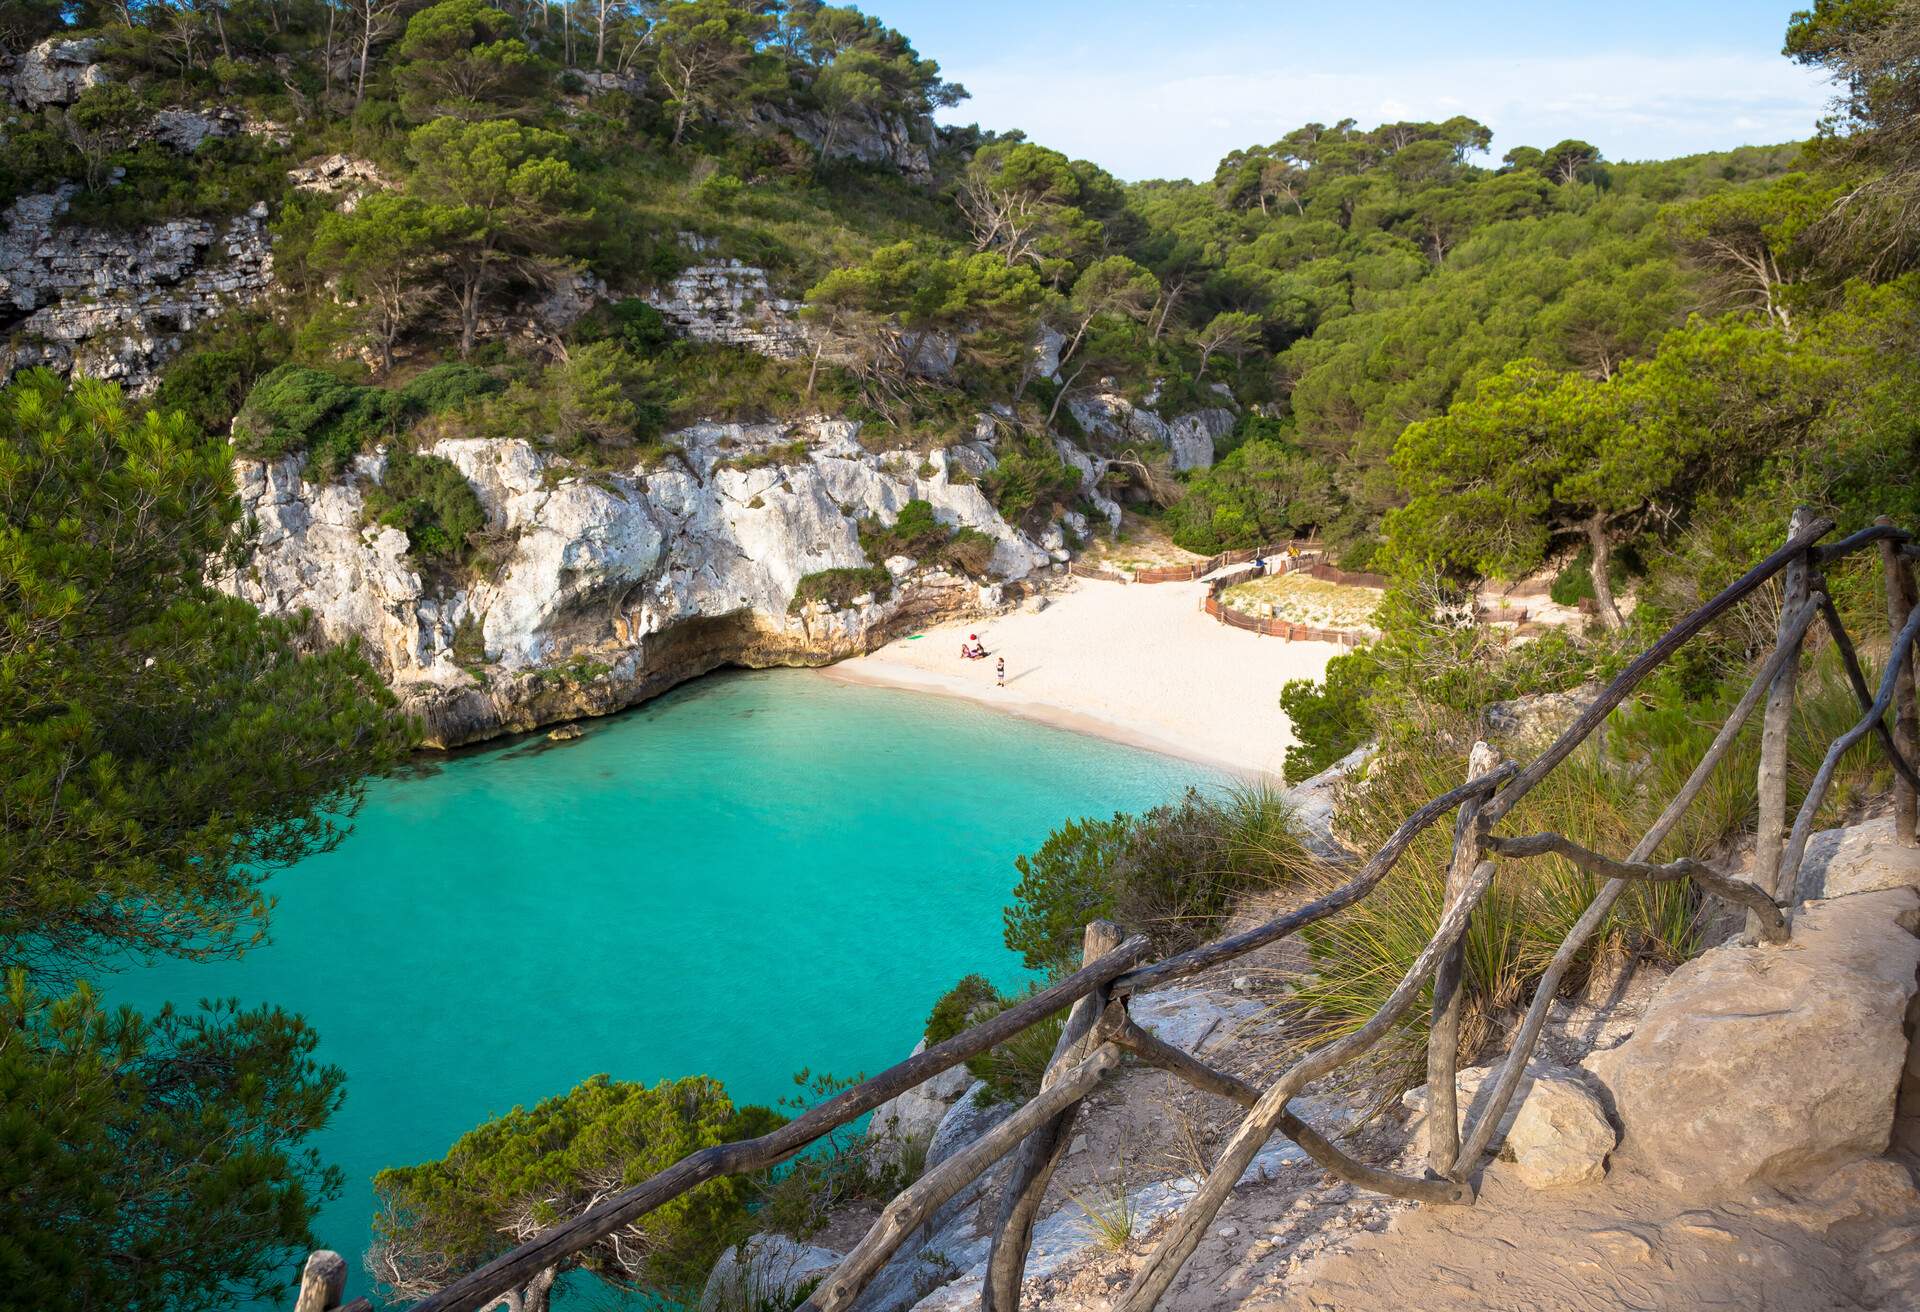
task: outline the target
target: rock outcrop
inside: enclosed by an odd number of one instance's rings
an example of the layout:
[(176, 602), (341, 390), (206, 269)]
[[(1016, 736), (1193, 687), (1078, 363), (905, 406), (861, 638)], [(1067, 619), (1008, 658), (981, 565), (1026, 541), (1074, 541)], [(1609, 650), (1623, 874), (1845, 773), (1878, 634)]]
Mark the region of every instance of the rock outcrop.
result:
[(1236, 419), (1233, 411), (1223, 407), (1208, 407), (1177, 415), (1170, 421), (1110, 390), (1070, 396), (1067, 407), (1083, 430), (1093, 437), (1119, 443), (1138, 442), (1167, 447), (1172, 453), (1176, 471), (1210, 467), (1215, 460), (1216, 444), (1232, 430)]
[(389, 188), (393, 184), (372, 161), (340, 153), (313, 159), (288, 171), (288, 180), (297, 190), (335, 197), (335, 208), (344, 213), (352, 212), (361, 198), (372, 192)]
[(221, 225), (202, 219), (173, 220), (126, 232), (59, 222), (75, 189), (64, 186), (56, 192), (24, 196), (0, 214), (0, 296), (25, 315), (13, 326), (6, 356), (0, 358), (0, 378), (32, 364), (120, 382), (136, 395), (152, 389), (157, 367), (179, 347), (186, 333), (202, 322), (262, 297), (271, 286), (272, 262), (264, 203)]
[(700, 1299), (700, 1312), (755, 1312), (759, 1309), (792, 1307), (803, 1289), (832, 1271), (844, 1256), (839, 1252), (818, 1246), (799, 1243), (783, 1235), (768, 1233), (754, 1236), (722, 1254), (709, 1274)]
[(849, 606), (791, 605), (804, 575), (867, 565), (857, 523), (870, 515), (889, 522), (909, 499), (925, 499), (943, 523), (977, 529), (994, 539), (991, 573), (997, 580), (1017, 580), (1054, 563), (1046, 552), (1001, 519), (976, 483), (950, 478), (948, 452), (872, 454), (859, 445), (857, 423), (821, 419), (794, 425), (701, 425), (669, 436), (678, 453), (652, 469), (589, 472), (522, 440), (448, 439), (426, 448), (461, 469), (486, 509), (496, 569), (475, 581), (435, 580), (412, 561), (403, 531), (367, 525), (365, 488), (384, 473), (383, 455), (362, 456), (345, 479), (306, 482), (301, 457), (235, 463), (244, 514), (258, 527), (253, 555), (221, 584), (271, 615), (311, 611), (322, 635), (335, 642), (358, 637), (411, 710), (424, 718), (429, 744), (447, 746), (621, 708), (721, 665), (818, 664), (868, 650), (904, 626), (1001, 605), (1002, 588), (907, 562), (889, 595), (856, 597)]
[[(934, 1136), (953, 1107), (969, 1090), (973, 1079), (963, 1065), (944, 1071), (876, 1108), (869, 1121), (866, 1136), (874, 1152), (882, 1158), (891, 1158), (912, 1144), (930, 1146)], [(909, 1055), (918, 1055), (926, 1046), (923, 1039)]]
[(764, 270), (731, 260), (688, 267), (648, 300), (675, 328), (697, 341), (739, 346), (776, 358), (795, 358), (807, 352), (807, 337), (796, 317), (799, 302), (775, 296)]
[(8, 94), (15, 103), (28, 110), (73, 104), (87, 89), (109, 81), (105, 71), (96, 61), (100, 45), (94, 38), (66, 39), (51, 36), (23, 52), (5, 79)]
[[(756, 127), (761, 132), (787, 132), (830, 158), (849, 159), (893, 168), (912, 181), (927, 183), (933, 178), (930, 146), (916, 139), (915, 125), (902, 115), (866, 113), (849, 115), (830, 127), (823, 114), (761, 103), (753, 109)], [(921, 120), (917, 135), (929, 142), (935, 139), (936, 130), (929, 120)]]
[(1656, 1176), (1678, 1189), (1733, 1192), (1799, 1180), (1887, 1150), (1894, 1124), (1896, 1093), (1910, 1045), (1903, 1027), (1920, 965), (1920, 941), (1912, 931), (1920, 899), (1909, 887), (1809, 902), (1794, 917), (1791, 941), (1782, 945), (1729, 943), (1705, 952), (1672, 973), (1630, 1040), (1585, 1062), (1609, 1088), (1630, 1150)]

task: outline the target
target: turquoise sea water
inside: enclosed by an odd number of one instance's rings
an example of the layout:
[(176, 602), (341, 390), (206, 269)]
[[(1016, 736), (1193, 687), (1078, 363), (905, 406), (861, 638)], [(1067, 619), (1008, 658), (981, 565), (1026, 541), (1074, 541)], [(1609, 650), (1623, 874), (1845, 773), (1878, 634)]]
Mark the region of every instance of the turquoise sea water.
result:
[(1000, 912), (1017, 877), (1011, 865), (1066, 817), (1136, 809), (1221, 781), (1203, 768), (1010, 718), (957, 701), (839, 683), (803, 670), (713, 675), (557, 745), (538, 738), (452, 757), (374, 787), (352, 833), (337, 849), (274, 877), (273, 941), (236, 962), (156, 965), (113, 980), (114, 999), (145, 1007), (212, 996), (279, 1004), (303, 1014), (322, 1034), (321, 1056), (347, 1071), (347, 1102), (315, 1145), (348, 1175), (346, 1193), (319, 1218), (318, 1239), (350, 1256), (350, 1293), (367, 1290), (359, 1265), (373, 1209), (369, 1179), (379, 1167), (437, 1157), (478, 1121), (601, 1073), (647, 1081), (703, 1072), (723, 1080), (738, 1102), (768, 1102), (793, 1093), (793, 1072), (871, 1073), (907, 1055), (934, 999), (968, 970), (1014, 982), (1020, 963), (1002, 944)]

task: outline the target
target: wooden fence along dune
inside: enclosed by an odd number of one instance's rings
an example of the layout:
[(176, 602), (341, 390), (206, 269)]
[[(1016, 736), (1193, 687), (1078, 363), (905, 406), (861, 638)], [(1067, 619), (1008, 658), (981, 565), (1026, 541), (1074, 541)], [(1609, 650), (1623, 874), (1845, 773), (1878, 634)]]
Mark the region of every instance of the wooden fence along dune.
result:
[[(412, 1306), (412, 1312), (480, 1309), (678, 1195), (721, 1175), (766, 1170), (906, 1090), (1064, 1009), (1071, 1009), (1039, 1093), (999, 1127), (927, 1173), (889, 1203), (866, 1236), (806, 1301), (808, 1312), (841, 1312), (937, 1208), (1010, 1152), (1015, 1158), (1001, 1201), (981, 1303), (984, 1312), (1016, 1312), (1034, 1220), (1082, 1099), (1127, 1057), (1143, 1060), (1248, 1110), (1196, 1195), (1168, 1223), (1119, 1304), (1120, 1312), (1149, 1312), (1166, 1292), (1253, 1158), (1275, 1133), (1285, 1135), (1329, 1173), (1364, 1189), (1430, 1204), (1473, 1204), (1478, 1175), (1568, 969), (1631, 880), (1693, 881), (1706, 893), (1747, 908), (1751, 933), (1775, 942), (1789, 935), (1792, 891), (1815, 819), (1842, 754), (1871, 734), (1894, 765), (1896, 833), (1913, 842), (1919, 755), (1912, 664), (1920, 618), (1913, 573), (1914, 537), (1886, 522), (1823, 546), (1834, 524), (1795, 513), (1785, 544), (1673, 627), (1629, 665), (1567, 730), (1530, 763), (1504, 762), (1478, 744), (1465, 782), (1415, 811), (1338, 889), (1258, 927), (1149, 964), (1147, 940), (1103, 921), (1086, 927), (1083, 967), (1008, 1010), (846, 1090), (764, 1137), (698, 1151), (631, 1189), (551, 1228)], [(1253, 1087), (1151, 1036), (1130, 1018), (1130, 1000), (1287, 937), (1358, 902), (1387, 878), (1416, 835), (1452, 815), (1455, 834), (1444, 913), (1428, 944), (1380, 1009), (1363, 1027), (1310, 1049), (1265, 1090)], [(1624, 858), (1592, 851), (1556, 833), (1506, 834), (1498, 828), (1521, 799), (1582, 744), (1649, 674), (1720, 616), (1777, 578), (1784, 593), (1772, 652), (1704, 755), (1653, 826)], [(1555, 953), (1513, 1041), (1487, 1106), (1471, 1124), (1460, 1125), (1456, 1080), (1463, 935), (1502, 862), (1559, 855), (1606, 881)], [(1432, 1128), (1426, 1173), (1416, 1178), (1355, 1161), (1293, 1113), (1288, 1105), (1308, 1084), (1371, 1050), (1416, 1002), (1429, 978), (1434, 982), (1428, 1064)], [(1751, 879), (1738, 879), (1694, 859), (1654, 864), (1649, 860), (1728, 753), (1742, 727), (1762, 703), (1757, 846)], [(1787, 816), (1788, 739), (1803, 641), (1816, 622), (1831, 633), (1863, 712), (1857, 723), (1829, 745), (1795, 816)], [(1830, 561), (1877, 549), (1885, 577), (1890, 649), (1877, 689), (1870, 687), (1820, 572)], [(300, 1312), (331, 1306), (339, 1285), (312, 1288)]]

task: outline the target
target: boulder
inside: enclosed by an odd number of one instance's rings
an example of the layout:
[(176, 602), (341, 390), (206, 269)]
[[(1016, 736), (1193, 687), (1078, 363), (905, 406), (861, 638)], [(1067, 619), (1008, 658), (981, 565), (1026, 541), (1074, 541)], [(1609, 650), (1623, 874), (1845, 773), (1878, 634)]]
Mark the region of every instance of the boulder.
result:
[(1618, 1139), (1599, 1099), (1578, 1080), (1569, 1078), (1535, 1079), (1508, 1131), (1505, 1143), (1514, 1156), (1520, 1180), (1532, 1189), (1599, 1182), (1605, 1176), (1607, 1159)]
[[(889, 1160), (902, 1146), (916, 1142), (930, 1146), (934, 1135), (951, 1109), (969, 1089), (974, 1080), (963, 1064), (943, 1071), (876, 1108), (869, 1122), (866, 1137), (876, 1156)], [(914, 1048), (912, 1055), (918, 1055), (926, 1047), (924, 1039)]]
[(1567, 691), (1532, 694), (1488, 706), (1486, 712), (1488, 731), (1496, 740), (1515, 745), (1542, 742), (1558, 735), (1595, 701), (1599, 689), (1591, 684)]
[(977, 1080), (970, 1083), (962, 1096), (952, 1103), (940, 1121), (928, 1145), (926, 1167), (931, 1170), (972, 1144), (1014, 1113), (1019, 1106), (1012, 1102), (986, 1102), (986, 1082)]
[(149, 120), (148, 129), (154, 139), (169, 148), (183, 154), (190, 154), (208, 139), (229, 137), (241, 130), (241, 116), (233, 111), (212, 111), (205, 113), (181, 109), (155, 111)]
[[(1519, 1179), (1533, 1189), (1596, 1182), (1605, 1176), (1607, 1158), (1618, 1141), (1601, 1102), (1578, 1072), (1539, 1058), (1531, 1061), (1490, 1145), (1514, 1159)], [(1501, 1066), (1495, 1064), (1464, 1069), (1456, 1075), (1463, 1131), (1481, 1114), (1490, 1097)], [(1403, 1095), (1403, 1103), (1414, 1111), (1414, 1155), (1424, 1160), (1427, 1150), (1427, 1090), (1424, 1085)]]
[(1234, 412), (1224, 408), (1208, 408), (1178, 416), (1167, 424), (1167, 434), (1176, 471), (1210, 467), (1214, 462), (1218, 442), (1232, 431), (1235, 421)]
[(1920, 941), (1906, 928), (1920, 902), (1911, 889), (1867, 893), (1808, 904), (1797, 914), (1788, 944), (1722, 945), (1683, 965), (1668, 979), (1630, 1040), (1585, 1062), (1609, 1088), (1630, 1149), (1653, 1174), (1677, 1188), (1736, 1191), (1805, 1178), (1886, 1150), (1893, 1128), (1896, 1092), (1909, 1044), (1902, 1025), (1920, 966)]
[(799, 1243), (781, 1234), (758, 1234), (724, 1252), (716, 1262), (704, 1286), (700, 1302), (701, 1312), (752, 1312), (764, 1308), (785, 1308), (797, 1301), (803, 1288), (831, 1272), (845, 1256), (834, 1250)]
[(1821, 831), (1811, 836), (1800, 871), (1796, 891), (1797, 900), (1823, 899), (1894, 888), (1920, 887), (1920, 847), (1904, 847), (1895, 840), (1892, 817), (1888, 816), (1843, 828)]
[(89, 88), (103, 84), (109, 80), (103, 68), (95, 62), (99, 46), (98, 41), (90, 38), (70, 40), (50, 36), (20, 55), (9, 80), (12, 97), (16, 103), (29, 110), (73, 104)]
[(1377, 746), (1370, 742), (1355, 749), (1326, 769), (1288, 788), (1283, 796), (1293, 808), (1295, 819), (1309, 847), (1317, 854), (1329, 860), (1340, 861), (1353, 859), (1353, 853), (1334, 835), (1333, 826), (1336, 801), (1340, 790), (1349, 778), (1363, 774)]
[(351, 212), (366, 194), (388, 187), (390, 183), (372, 162), (344, 154), (337, 154), (316, 158), (288, 171), (287, 176), (294, 189), (340, 197), (335, 206), (342, 212)]

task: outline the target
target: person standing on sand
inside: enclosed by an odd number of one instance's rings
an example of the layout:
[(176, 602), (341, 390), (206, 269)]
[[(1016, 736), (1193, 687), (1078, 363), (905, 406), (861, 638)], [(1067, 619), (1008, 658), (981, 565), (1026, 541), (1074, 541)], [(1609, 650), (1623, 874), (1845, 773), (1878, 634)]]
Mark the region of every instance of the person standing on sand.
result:
[(1004, 656), (997, 658), (996, 664), (997, 686), (1003, 689), (1006, 679), (1006, 669)]

